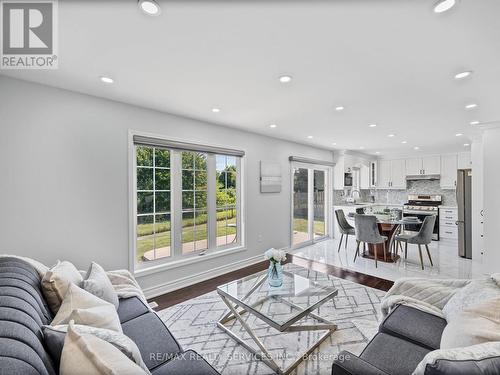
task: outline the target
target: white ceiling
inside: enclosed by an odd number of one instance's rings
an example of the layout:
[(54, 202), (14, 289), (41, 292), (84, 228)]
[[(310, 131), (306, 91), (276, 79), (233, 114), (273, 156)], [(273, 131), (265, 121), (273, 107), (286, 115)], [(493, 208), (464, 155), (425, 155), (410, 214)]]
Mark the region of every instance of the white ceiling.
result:
[[(435, 0), (354, 0), (306, 1), (253, 0), (241, 1), (159, 1), (163, 13), (157, 17), (146, 16), (138, 9), (136, 1), (71, 1), (59, 0), (59, 69), (55, 71), (2, 71), (6, 75), (216, 123), (326, 148), (360, 150), (370, 153), (380, 150), (381, 154), (414, 153), (413, 146), (420, 146), (420, 152), (439, 152), (463, 150), (476, 131), (468, 123), (473, 120), (500, 121), (500, 0), (461, 0), (452, 11), (436, 15), (432, 10)], [(469, 69), (476, 73), (461, 82), (453, 79), (454, 73)], [(293, 75), (292, 83), (282, 85), (277, 78), (283, 74)], [(116, 82), (108, 86), (99, 81), (101, 75), (111, 76)], [(464, 105), (471, 102), (479, 103), (478, 109), (465, 110)], [(346, 109), (339, 113), (333, 109), (342, 104)], [(212, 113), (211, 107), (221, 107), (221, 113)], [(378, 123), (377, 128), (368, 128), (369, 123)], [(274, 130), (267, 126), (272, 123), (279, 125)]]

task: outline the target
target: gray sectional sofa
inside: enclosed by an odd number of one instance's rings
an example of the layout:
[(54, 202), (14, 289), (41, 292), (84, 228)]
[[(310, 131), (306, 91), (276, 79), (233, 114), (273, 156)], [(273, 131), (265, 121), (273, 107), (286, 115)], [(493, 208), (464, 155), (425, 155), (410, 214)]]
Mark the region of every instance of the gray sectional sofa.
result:
[[(58, 359), (51, 356), (45, 345), (41, 326), (50, 324), (52, 315), (42, 294), (39, 275), (31, 265), (16, 258), (0, 258), (0, 375), (22, 374), (27, 375), (52, 375), (58, 373)], [(118, 312), (124, 333), (136, 343), (147, 366), (153, 375), (181, 375), (185, 374), (200, 375), (215, 375), (219, 373), (194, 351), (184, 351), (160, 318), (147, 307), (140, 299), (135, 297), (120, 300)]]
[[(339, 356), (342, 360), (335, 360), (332, 369), (332, 375), (410, 375), (428, 352), (439, 349), (442, 333), (447, 324), (446, 320), (431, 314), (403, 305), (398, 305), (384, 320), (380, 325), (379, 331), (365, 348), (362, 353), (358, 356), (346, 351), (341, 352)], [(476, 361), (472, 360), (463, 361), (437, 360), (434, 364), (426, 366), (425, 375), (491, 375), (500, 374), (500, 356)]]

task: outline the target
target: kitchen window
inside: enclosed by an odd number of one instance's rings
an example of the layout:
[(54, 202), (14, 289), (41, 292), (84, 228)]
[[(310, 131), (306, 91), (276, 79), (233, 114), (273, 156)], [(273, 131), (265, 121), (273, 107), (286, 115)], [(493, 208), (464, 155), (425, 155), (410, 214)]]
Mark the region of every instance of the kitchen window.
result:
[(210, 146), (205, 146), (134, 134), (132, 146), (133, 154), (132, 179), (133, 195), (132, 199), (134, 243), (133, 248), (135, 268), (142, 269), (168, 262), (180, 260), (214, 251), (243, 247), (242, 196), (241, 182), (242, 178), (242, 160), (245, 154), (241, 151)]

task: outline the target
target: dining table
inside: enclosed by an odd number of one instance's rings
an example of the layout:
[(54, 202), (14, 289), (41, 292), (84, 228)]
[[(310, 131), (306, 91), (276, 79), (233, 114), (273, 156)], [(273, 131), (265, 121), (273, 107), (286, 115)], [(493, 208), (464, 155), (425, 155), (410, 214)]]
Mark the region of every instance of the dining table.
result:
[(392, 251), (393, 244), (395, 237), (399, 232), (402, 225), (409, 224), (422, 224), (422, 220), (411, 220), (383, 218), (377, 217), (378, 228), (381, 235), (387, 237), (386, 243), (376, 244), (368, 244), (368, 252), (363, 252), (363, 257), (366, 258), (375, 259), (375, 247), (377, 250), (377, 261), (392, 263), (396, 262), (399, 258), (396, 251)]

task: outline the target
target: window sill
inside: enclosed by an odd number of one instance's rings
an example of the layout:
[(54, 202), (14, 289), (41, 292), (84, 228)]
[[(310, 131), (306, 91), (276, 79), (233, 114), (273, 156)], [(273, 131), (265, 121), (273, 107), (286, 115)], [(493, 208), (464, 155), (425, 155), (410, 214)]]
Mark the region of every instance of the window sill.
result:
[(179, 259), (172, 260), (163, 262), (152, 266), (138, 269), (134, 270), (134, 276), (138, 277), (138, 278), (170, 269), (177, 268), (197, 263), (227, 255), (241, 252), (246, 250), (245, 246), (242, 245), (240, 246), (213, 251), (212, 251), (203, 255), (197, 255)]

